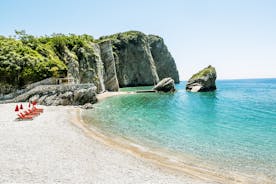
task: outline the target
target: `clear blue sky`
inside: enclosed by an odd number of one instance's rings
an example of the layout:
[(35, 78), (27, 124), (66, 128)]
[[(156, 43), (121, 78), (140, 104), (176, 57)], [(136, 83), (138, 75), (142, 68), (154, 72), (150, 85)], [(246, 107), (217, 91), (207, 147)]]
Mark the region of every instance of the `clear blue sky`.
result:
[(131, 30), (136, 30), (141, 31), (147, 34), (154, 34), (162, 36), (169, 49), (176, 61), (180, 74), (182, 80), (187, 79), (194, 73), (200, 69), (210, 64), (216, 67), (219, 79), (276, 77), (276, 1), (272, 0), (168, 0), (138, 0), (136, 1), (128, 0), (12, 0), (0, 0), (0, 35), (13, 35), (15, 29), (20, 30), (25, 29), (29, 34), (40, 35), (49, 35), (53, 33), (61, 33), (90, 34), (97, 38), (102, 35), (106, 35)]

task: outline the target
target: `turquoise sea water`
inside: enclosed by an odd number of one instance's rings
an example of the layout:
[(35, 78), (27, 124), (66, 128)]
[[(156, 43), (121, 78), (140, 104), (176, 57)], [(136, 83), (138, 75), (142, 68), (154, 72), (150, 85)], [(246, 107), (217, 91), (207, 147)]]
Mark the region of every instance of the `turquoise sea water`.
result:
[[(185, 91), (185, 81), (177, 85), (177, 92), (173, 94), (156, 94), (150, 93), (144, 94), (126, 95), (113, 97), (95, 105), (94, 109), (86, 112), (83, 117), (93, 126), (111, 135), (120, 136), (139, 144), (151, 148), (165, 148), (184, 155), (191, 155), (200, 162), (214, 165), (220, 171), (233, 171), (237, 173), (244, 173), (253, 177), (264, 177), (271, 181), (276, 182), (276, 79), (252, 79), (248, 80), (231, 80), (217, 81), (218, 90), (214, 92), (202, 93), (191, 93)], [(123, 90), (133, 90), (136, 88), (128, 88)]]

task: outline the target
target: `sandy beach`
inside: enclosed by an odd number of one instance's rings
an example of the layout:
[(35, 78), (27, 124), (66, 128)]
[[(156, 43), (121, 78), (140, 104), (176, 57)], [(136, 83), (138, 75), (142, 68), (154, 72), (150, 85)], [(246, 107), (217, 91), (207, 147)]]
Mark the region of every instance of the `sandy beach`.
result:
[(31, 121), (15, 121), (16, 115), (14, 111), (15, 104), (0, 104), (0, 110), (1, 114), (0, 121), (0, 183), (188, 183), (207, 183), (173, 171), (145, 161), (125, 152), (115, 149), (100, 142), (86, 135), (84, 131), (72, 122), (77, 120), (77, 116), (80, 109), (76, 107), (64, 107), (60, 106), (56, 107), (43, 107), (45, 112)]
[(128, 92), (121, 91), (117, 92), (106, 92), (99, 94), (97, 94), (97, 98), (99, 102), (106, 99), (114, 96), (122, 95), (137, 94), (134, 92)]

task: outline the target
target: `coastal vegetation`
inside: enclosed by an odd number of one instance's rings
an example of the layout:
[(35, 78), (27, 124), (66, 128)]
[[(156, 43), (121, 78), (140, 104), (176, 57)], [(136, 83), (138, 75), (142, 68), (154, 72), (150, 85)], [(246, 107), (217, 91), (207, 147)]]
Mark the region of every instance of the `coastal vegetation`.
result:
[(209, 66), (201, 70), (197, 73), (192, 76), (191, 79), (197, 79), (205, 76), (211, 73), (215, 73), (216, 72), (214, 66), (213, 68), (210, 64)]
[(15, 31), (15, 36), (9, 37), (0, 36), (0, 80), (1, 86), (6, 85), (10, 85), (14, 86), (21, 87), (29, 83), (35, 82), (53, 76), (57, 77), (64, 76), (67, 71), (67, 64), (64, 58), (64, 53), (66, 49), (68, 49), (73, 52), (75, 52), (76, 57), (78, 48), (82, 47), (89, 48), (89, 43), (94, 41), (93, 37), (88, 35), (77, 35), (71, 34), (67, 35), (61, 34), (53, 34), (50, 36), (45, 36), (37, 37), (28, 34), (24, 31)]

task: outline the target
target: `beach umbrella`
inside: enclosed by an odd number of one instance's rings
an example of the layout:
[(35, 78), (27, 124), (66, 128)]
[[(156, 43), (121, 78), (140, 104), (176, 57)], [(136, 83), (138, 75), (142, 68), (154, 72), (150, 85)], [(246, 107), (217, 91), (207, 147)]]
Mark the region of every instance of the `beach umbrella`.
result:
[(17, 106), (16, 104), (15, 111), (16, 112), (20, 111), (19, 110), (18, 104)]
[(23, 105), (21, 103), (20, 105), (20, 109), (22, 110), (23, 109)]
[(32, 104), (34, 106), (38, 103), (35, 101), (33, 101)]

